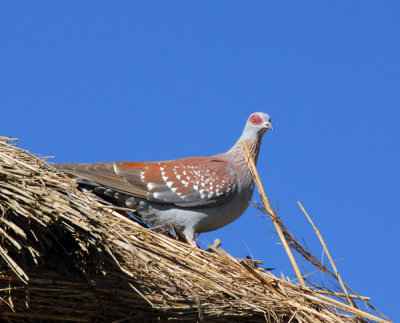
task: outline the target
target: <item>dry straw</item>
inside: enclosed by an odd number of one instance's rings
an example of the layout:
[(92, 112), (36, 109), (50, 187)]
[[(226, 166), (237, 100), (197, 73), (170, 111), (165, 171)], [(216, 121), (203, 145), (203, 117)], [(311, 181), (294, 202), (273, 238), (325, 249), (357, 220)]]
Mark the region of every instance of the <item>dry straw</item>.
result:
[[(212, 247), (207, 251), (196, 248), (175, 239), (161, 228), (149, 228), (139, 220), (95, 197), (90, 193), (78, 191), (74, 182), (52, 167), (45, 160), (16, 147), (10, 138), (0, 137), (0, 317), (11, 322), (30, 321), (69, 321), (76, 322), (113, 321), (117, 322), (130, 321), (142, 322), (170, 320), (202, 321), (295, 322), (353, 322), (366, 319), (378, 322), (389, 322), (384, 316), (364, 311), (342, 300), (359, 299), (367, 304), (368, 298), (358, 296), (346, 286), (343, 293), (337, 293), (315, 286), (304, 276), (301, 286), (275, 276), (256, 265), (259, 261), (236, 259), (220, 248)], [(326, 268), (308, 251), (304, 250), (284, 226), (277, 216), (276, 223), (287, 243), (287, 247), (298, 252), (321, 270), (338, 278), (337, 269), (334, 274)]]

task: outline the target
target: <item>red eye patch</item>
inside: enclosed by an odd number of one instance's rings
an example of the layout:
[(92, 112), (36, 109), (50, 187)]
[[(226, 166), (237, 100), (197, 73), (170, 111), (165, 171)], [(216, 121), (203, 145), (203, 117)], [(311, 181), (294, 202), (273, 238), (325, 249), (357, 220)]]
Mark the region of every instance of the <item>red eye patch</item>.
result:
[(263, 121), (259, 114), (254, 114), (250, 116), (249, 119), (250, 122), (255, 125), (260, 125)]

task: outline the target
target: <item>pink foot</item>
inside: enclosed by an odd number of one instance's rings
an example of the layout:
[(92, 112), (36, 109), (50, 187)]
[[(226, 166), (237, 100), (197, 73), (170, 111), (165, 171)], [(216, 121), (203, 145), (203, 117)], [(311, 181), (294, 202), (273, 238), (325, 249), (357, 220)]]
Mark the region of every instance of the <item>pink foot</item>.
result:
[(191, 246), (195, 247), (200, 248), (200, 247), (197, 242), (196, 240), (192, 239), (187, 239), (188, 242)]

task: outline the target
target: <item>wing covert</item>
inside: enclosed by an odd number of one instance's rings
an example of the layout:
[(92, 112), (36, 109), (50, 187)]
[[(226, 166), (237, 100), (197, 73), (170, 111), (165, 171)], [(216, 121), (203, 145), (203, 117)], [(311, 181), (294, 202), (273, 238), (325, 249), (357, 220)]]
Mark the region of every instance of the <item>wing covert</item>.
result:
[(114, 164), (115, 172), (121, 176), (129, 183), (135, 186), (139, 186), (147, 190), (146, 198), (150, 201), (161, 203), (174, 204), (181, 207), (197, 207), (217, 204), (229, 200), (237, 190), (237, 176), (231, 166), (226, 162), (218, 159), (205, 157), (199, 157), (154, 163), (140, 163), (118, 162)]

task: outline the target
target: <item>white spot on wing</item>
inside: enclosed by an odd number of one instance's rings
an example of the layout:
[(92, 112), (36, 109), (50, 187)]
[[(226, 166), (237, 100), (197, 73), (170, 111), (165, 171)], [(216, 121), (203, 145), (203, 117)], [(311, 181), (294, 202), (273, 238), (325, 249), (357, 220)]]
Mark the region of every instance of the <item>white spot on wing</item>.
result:
[(169, 181), (168, 180), (168, 178), (169, 177), (165, 176), (165, 169), (164, 167), (160, 167), (162, 178), (164, 181), (165, 182)]
[(118, 174), (116, 163), (114, 161), (113, 166), (113, 168), (115, 173)]
[(203, 189), (199, 191), (200, 193), (201, 200), (202, 199), (204, 199), (209, 197), (208, 191), (205, 189)]

